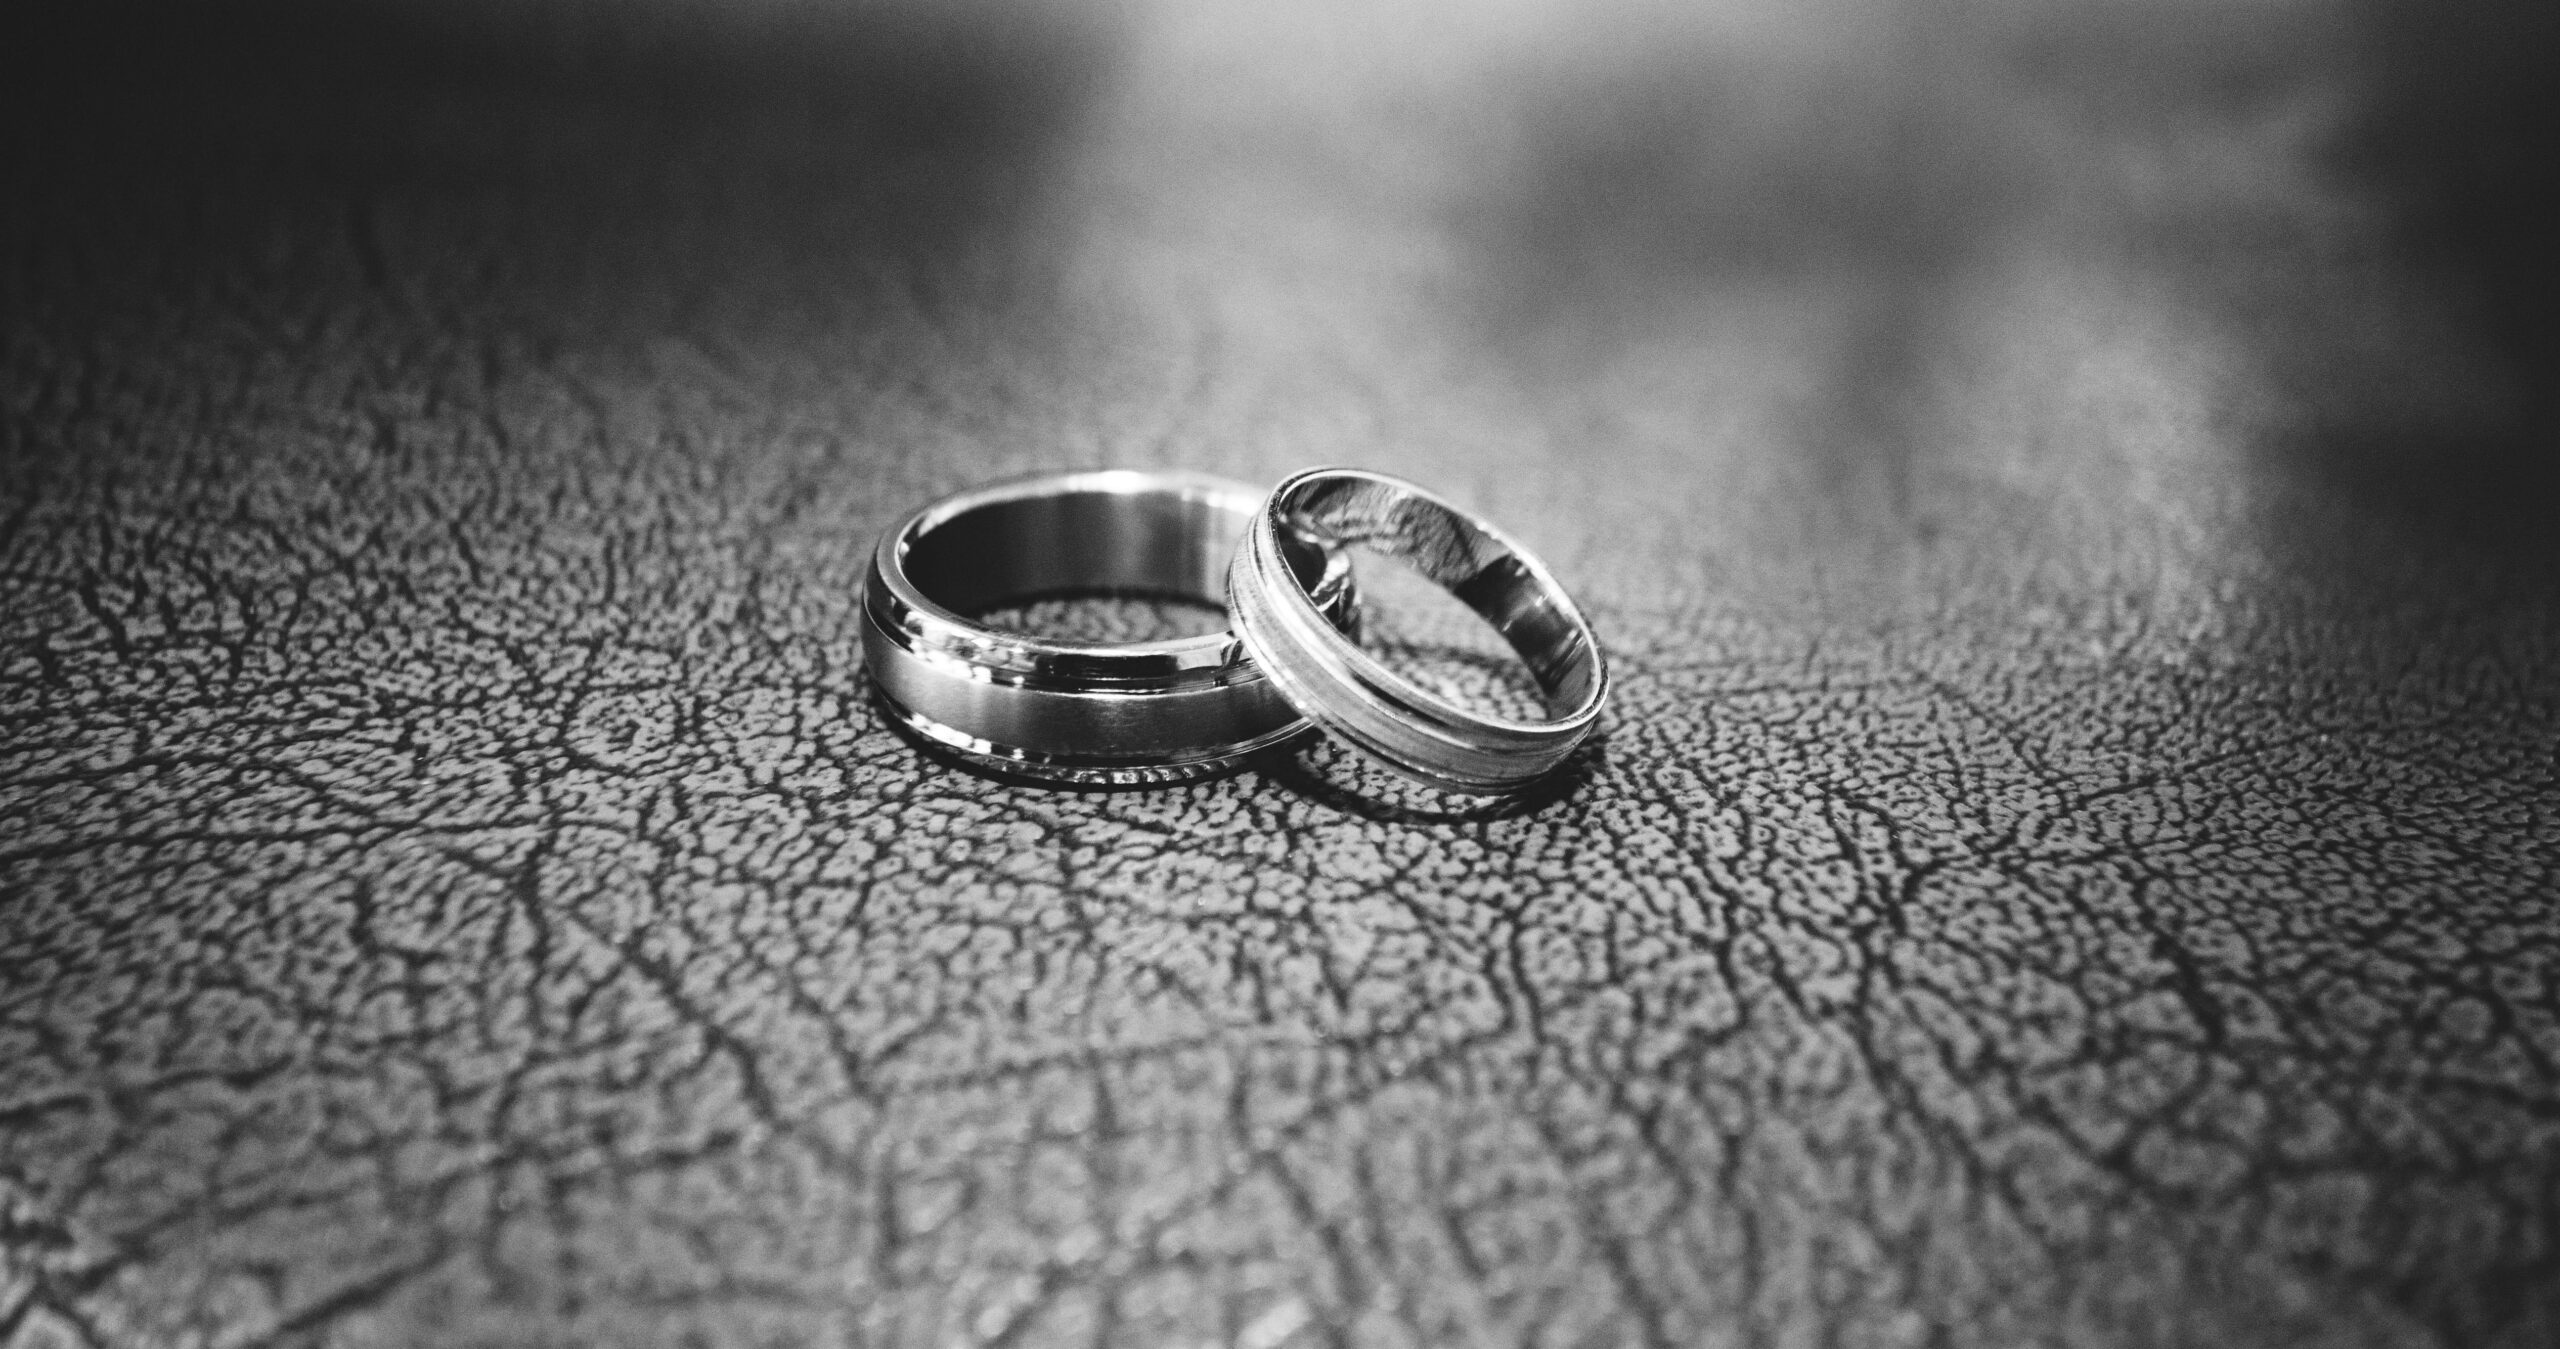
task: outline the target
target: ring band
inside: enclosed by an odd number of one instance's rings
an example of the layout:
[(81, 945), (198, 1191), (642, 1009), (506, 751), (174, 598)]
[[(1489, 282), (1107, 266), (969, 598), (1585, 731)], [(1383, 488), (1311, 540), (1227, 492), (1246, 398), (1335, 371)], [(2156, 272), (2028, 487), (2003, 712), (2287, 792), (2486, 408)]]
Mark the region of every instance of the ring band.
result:
[[(1553, 769), (1594, 730), (1609, 689), (1605, 663), (1589, 622), (1542, 563), (1511, 538), (1411, 483), (1387, 475), (1344, 468), (1319, 468), (1295, 474), (1273, 490), (1236, 552), (1228, 587), (1231, 623), (1253, 656), (1292, 704), (1326, 730), (1399, 772), (1437, 788), (1492, 795), (1517, 788)], [(1403, 559), (1490, 622), (1525, 662), (1547, 700), (1550, 720), (1527, 722), (1466, 711), (1393, 673), (1325, 618), (1289, 559), (1310, 546), (1338, 559), (1350, 544), (1366, 544)]]
[[(889, 710), (914, 733), (984, 769), (1052, 781), (1129, 785), (1186, 781), (1217, 772), (1310, 727), (1229, 632), (1119, 644), (1054, 640), (988, 626), (962, 615), (1051, 593), (1148, 592), (1222, 603), (1228, 563), (1263, 494), (1229, 480), (1182, 472), (1101, 471), (1037, 477), (964, 492), (918, 509), (882, 536), (864, 580), (862, 639), (871, 676)], [(1357, 628), (1357, 602), (1347, 558), (1302, 542), (1283, 548), (1279, 564), (1325, 625)]]

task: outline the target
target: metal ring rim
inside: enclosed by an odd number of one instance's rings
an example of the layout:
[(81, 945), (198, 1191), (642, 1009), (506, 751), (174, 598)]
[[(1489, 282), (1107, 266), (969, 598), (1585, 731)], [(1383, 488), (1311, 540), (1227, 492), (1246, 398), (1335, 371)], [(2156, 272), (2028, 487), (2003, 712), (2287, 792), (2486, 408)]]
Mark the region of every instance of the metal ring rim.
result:
[[(1418, 485), (1392, 475), (1354, 468), (1320, 467), (1294, 474), (1272, 490), (1253, 520), (1231, 566), (1228, 589), (1231, 624), (1255, 659), (1298, 711), (1383, 766), (1431, 787), (1470, 794), (1497, 795), (1525, 787), (1559, 766), (1596, 728), (1611, 689), (1607, 661), (1588, 618), (1541, 560), (1507, 532)], [(1297, 493), (1312, 483), (1342, 477), (1364, 480), (1431, 504), (1506, 551), (1576, 632), (1592, 666), (1591, 686), (1573, 708), (1560, 716), (1534, 723), (1463, 709), (1395, 673), (1351, 638), (1319, 630), (1313, 601), (1288, 572), (1278, 550), (1282, 518)]]
[[(928, 595), (904, 569), (904, 550), (912, 541), (968, 512), (1023, 499), (1068, 493), (1165, 494), (1208, 504), (1235, 515), (1246, 529), (1264, 494), (1233, 480), (1191, 471), (1111, 469), (1033, 475), (951, 493), (905, 514), (879, 537), (865, 574), (859, 633), (879, 705), (904, 729), (971, 766), (1035, 781), (1128, 786), (1179, 783), (1217, 775), (1314, 728), (1288, 705), (1231, 630), (1124, 644), (1037, 637), (966, 618)], [(1091, 744), (996, 733), (987, 724), (927, 714), (891, 686), (946, 687), (965, 699), (967, 685), (999, 686), (1014, 708), (1014, 729), (1054, 707), (1070, 722), (1143, 714), (1151, 703), (1251, 731), (1236, 738), (1123, 752)], [(1346, 557), (1330, 552), (1322, 562), (1328, 614), (1356, 628), (1357, 600)]]

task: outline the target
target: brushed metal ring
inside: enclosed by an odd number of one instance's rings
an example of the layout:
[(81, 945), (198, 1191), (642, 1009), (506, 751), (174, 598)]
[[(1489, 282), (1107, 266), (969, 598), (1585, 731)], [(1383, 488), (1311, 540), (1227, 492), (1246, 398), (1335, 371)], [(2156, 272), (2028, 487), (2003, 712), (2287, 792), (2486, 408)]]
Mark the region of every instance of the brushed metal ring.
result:
[[(864, 580), (862, 638), (867, 665), (885, 706), (906, 728), (967, 762), (1002, 774), (1058, 782), (1123, 785), (1173, 783), (1214, 774), (1310, 728), (1229, 632), (1129, 643), (1062, 641), (990, 626), (966, 615), (1044, 595), (1083, 592), (1159, 594), (1223, 603), (1228, 561), (1264, 495), (1240, 483), (1197, 473), (1111, 470), (1034, 477), (961, 492), (918, 509), (883, 533)], [(1358, 606), (1347, 559), (1307, 543), (1285, 547), (1280, 564), (1328, 624), (1356, 629)]]
[[(1491, 795), (1522, 787), (1559, 765), (1595, 728), (1610, 689), (1606, 665), (1593, 628), (1547, 568), (1510, 536), (1414, 484), (1385, 474), (1345, 468), (1317, 468), (1296, 474), (1277, 486), (1255, 517), (1233, 561), (1228, 586), (1230, 621), (1252, 655), (1293, 705), (1328, 732), (1407, 777), (1444, 790)], [(1550, 719), (1533, 723), (1459, 708), (1393, 672), (1325, 617), (1289, 558), (1310, 546), (1336, 558), (1356, 543), (1402, 558), (1490, 622), (1524, 661), (1546, 698)]]

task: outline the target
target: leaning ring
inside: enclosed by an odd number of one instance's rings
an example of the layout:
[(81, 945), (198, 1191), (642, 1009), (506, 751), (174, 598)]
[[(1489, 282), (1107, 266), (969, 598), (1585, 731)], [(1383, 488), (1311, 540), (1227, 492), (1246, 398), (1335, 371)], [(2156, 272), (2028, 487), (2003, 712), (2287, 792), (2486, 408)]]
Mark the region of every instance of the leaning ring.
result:
[[(1049, 639), (981, 624), (963, 615), (1049, 593), (1150, 592), (1221, 604), (1228, 563), (1263, 494), (1224, 479), (1181, 472), (1102, 471), (1038, 477), (967, 491), (916, 510), (882, 536), (865, 579), (862, 636), (870, 674), (889, 711), (908, 729), (972, 764), (1003, 773), (1055, 781), (1129, 785), (1186, 781), (1217, 772), (1310, 728), (1229, 632), (1114, 645)], [(1291, 586), (1328, 627), (1357, 630), (1357, 601), (1347, 557), (1292, 540), (1276, 554)]]
[[(1411, 483), (1381, 473), (1321, 467), (1296, 474), (1274, 489), (1237, 550), (1228, 584), (1230, 621), (1252, 655), (1293, 705), (1326, 730), (1409, 777), (1445, 789), (1490, 795), (1516, 788), (1554, 768), (1594, 730), (1609, 689), (1606, 668), (1592, 627), (1545, 566), (1509, 537)], [(1292, 558), (1310, 547), (1335, 558), (1356, 543), (1399, 557), (1489, 621), (1524, 661), (1546, 698), (1550, 719), (1532, 722), (1474, 713), (1427, 692), (1394, 673), (1326, 618)]]

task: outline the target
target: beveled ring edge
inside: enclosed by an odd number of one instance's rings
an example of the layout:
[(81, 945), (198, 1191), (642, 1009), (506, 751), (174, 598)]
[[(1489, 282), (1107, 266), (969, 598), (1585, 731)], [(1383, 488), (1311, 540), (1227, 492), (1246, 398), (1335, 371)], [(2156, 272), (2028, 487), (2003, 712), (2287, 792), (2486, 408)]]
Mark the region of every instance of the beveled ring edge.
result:
[[(1371, 470), (1326, 465), (1292, 474), (1267, 496), (1231, 562), (1228, 588), (1230, 625), (1290, 704), (1326, 731), (1403, 777), (1440, 790), (1492, 797), (1522, 790), (1553, 774), (1595, 732), (1612, 688), (1607, 660), (1593, 624), (1550, 569), (1517, 539), (1473, 513), (1405, 479)], [(1356, 638), (1326, 634), (1304, 620), (1314, 615), (1312, 602), (1283, 564), (1275, 570), (1282, 516), (1292, 494), (1314, 479), (1357, 476), (1434, 504), (1506, 549), (1572, 623), (1593, 666), (1591, 688), (1566, 715), (1533, 723), (1470, 712), (1403, 678), (1358, 645)], [(1409, 736), (1437, 744), (1411, 752), (1363, 725), (1364, 714), (1396, 718)], [(1475, 761), (1484, 772), (1447, 762), (1451, 757)]]

